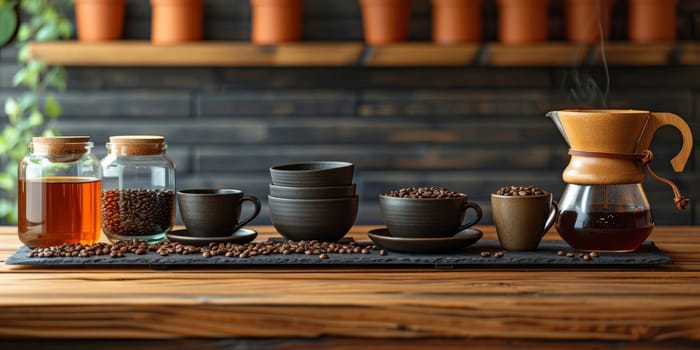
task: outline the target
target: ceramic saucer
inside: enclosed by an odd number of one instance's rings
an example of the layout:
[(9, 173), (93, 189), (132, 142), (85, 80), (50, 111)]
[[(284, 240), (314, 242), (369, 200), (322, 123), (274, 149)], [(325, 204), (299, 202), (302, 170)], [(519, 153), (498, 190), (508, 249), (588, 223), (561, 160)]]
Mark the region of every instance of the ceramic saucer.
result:
[(166, 233), (166, 238), (171, 241), (191, 245), (205, 245), (212, 242), (219, 243), (226, 243), (245, 244), (254, 240), (257, 236), (257, 231), (250, 229), (242, 228), (230, 235), (226, 236), (204, 237), (195, 237), (190, 235), (186, 229), (176, 230)]
[(399, 252), (416, 253), (443, 253), (456, 251), (476, 242), (482, 237), (483, 233), (476, 229), (469, 228), (459, 232), (453, 236), (449, 237), (433, 238), (415, 238), (393, 237), (390, 233), (387, 228), (380, 228), (369, 231), (368, 235), (371, 240), (377, 244), (387, 249)]

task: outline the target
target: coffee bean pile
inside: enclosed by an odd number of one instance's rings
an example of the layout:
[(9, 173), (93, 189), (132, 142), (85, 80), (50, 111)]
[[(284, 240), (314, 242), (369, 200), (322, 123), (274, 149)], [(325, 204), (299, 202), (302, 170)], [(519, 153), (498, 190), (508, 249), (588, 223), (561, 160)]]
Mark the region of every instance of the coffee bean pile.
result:
[(67, 244), (45, 248), (35, 248), (28, 253), (27, 257), (87, 257), (107, 255), (114, 258), (120, 258), (128, 254), (144, 255), (150, 251), (163, 256), (175, 254), (185, 255), (200, 254), (205, 258), (210, 258), (216, 256), (222, 256), (236, 258), (246, 258), (261, 255), (271, 255), (278, 254), (287, 255), (294, 254), (315, 255), (322, 259), (330, 259), (329, 254), (371, 254), (378, 249), (380, 255), (387, 255), (386, 251), (374, 245), (361, 246), (353, 241), (346, 243), (335, 243), (312, 241), (292, 241), (278, 242), (274, 241), (256, 242), (244, 244), (224, 243), (217, 243), (213, 242), (206, 246), (201, 247), (166, 241), (149, 245), (146, 241), (134, 240), (128, 241), (118, 241), (114, 244), (100, 243), (91, 245), (73, 244)]
[(515, 186), (511, 186), (501, 187), (496, 193), (497, 195), (510, 196), (527, 196), (542, 195), (548, 192), (540, 188), (533, 186)]
[(412, 187), (388, 192), (383, 194), (384, 196), (406, 198), (454, 198), (465, 197), (465, 194), (449, 191), (448, 189), (440, 187), (420, 187), (418, 188)]
[(172, 190), (152, 189), (112, 189), (102, 192), (102, 227), (105, 233), (122, 236), (146, 236), (164, 232), (172, 226), (174, 216), (175, 194)]
[(96, 256), (110, 256), (114, 258), (124, 257), (128, 253), (140, 255), (146, 254), (150, 250), (156, 250), (144, 241), (134, 240), (132, 241), (118, 241), (114, 244), (104, 243), (99, 243), (88, 245), (84, 245), (79, 243), (75, 244), (65, 244), (57, 246), (53, 246), (44, 248), (33, 248), (27, 255), (27, 257), (41, 257), (45, 258), (62, 257), (81, 257), (86, 258)]

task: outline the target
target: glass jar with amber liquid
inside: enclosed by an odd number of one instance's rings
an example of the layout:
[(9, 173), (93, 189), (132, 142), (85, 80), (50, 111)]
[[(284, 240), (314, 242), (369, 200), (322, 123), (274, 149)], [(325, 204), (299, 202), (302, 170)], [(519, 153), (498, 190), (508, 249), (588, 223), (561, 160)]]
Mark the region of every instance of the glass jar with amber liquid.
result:
[(63, 137), (34, 137), (29, 145), (29, 152), (19, 164), (18, 175), (18, 235), (20, 240), (30, 248), (80, 243), (91, 244), (98, 242), (101, 233), (100, 222), (101, 215), (100, 200), (102, 174), (99, 161), (91, 152), (93, 145), (88, 136), (67, 136)]

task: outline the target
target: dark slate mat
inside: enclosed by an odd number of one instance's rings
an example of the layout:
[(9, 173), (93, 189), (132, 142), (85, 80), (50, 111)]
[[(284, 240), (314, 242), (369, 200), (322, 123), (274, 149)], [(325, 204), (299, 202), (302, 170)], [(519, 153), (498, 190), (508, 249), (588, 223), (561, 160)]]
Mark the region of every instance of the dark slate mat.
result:
[[(567, 267), (607, 266), (612, 267), (636, 267), (671, 264), (673, 260), (658, 249), (653, 242), (647, 241), (637, 251), (628, 253), (600, 253), (599, 257), (585, 262), (577, 253), (574, 257), (558, 256), (557, 251), (574, 252), (564, 241), (542, 241), (538, 250), (530, 252), (505, 252), (502, 258), (480, 256), (482, 251), (497, 252), (501, 250), (497, 240), (483, 240), (456, 253), (442, 254), (412, 254), (387, 251), (387, 255), (381, 256), (378, 250), (373, 250), (371, 254), (329, 254), (329, 259), (320, 259), (315, 255), (305, 255), (301, 254), (258, 256), (246, 258), (232, 258), (221, 256), (205, 258), (200, 255), (177, 255), (161, 256), (154, 252), (143, 255), (128, 254), (122, 258), (112, 258), (108, 256), (95, 256), (87, 258), (70, 257), (50, 258), (30, 258), (26, 257), (30, 249), (25, 246), (18, 249), (5, 263), (10, 265), (51, 266), (84, 266), (88, 267), (103, 266), (140, 266), (160, 269), (172, 267), (219, 267), (240, 268), (257, 266), (280, 267), (333, 267), (371, 266), (412, 267), (424, 266), (444, 269), (447, 268), (500, 266)], [(370, 242), (359, 242), (364, 245)]]

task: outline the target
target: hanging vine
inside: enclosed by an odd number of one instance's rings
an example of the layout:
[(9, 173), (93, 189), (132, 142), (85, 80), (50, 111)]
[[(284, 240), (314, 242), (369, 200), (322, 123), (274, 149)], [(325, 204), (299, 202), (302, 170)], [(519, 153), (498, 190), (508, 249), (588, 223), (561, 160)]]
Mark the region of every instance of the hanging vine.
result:
[(29, 54), (29, 44), (33, 41), (49, 41), (71, 38), (74, 26), (64, 13), (65, 9), (72, 9), (72, 0), (55, 1), (47, 0), (0, 0), (0, 8), (19, 9), (20, 15), (19, 27), (16, 33), (15, 42), (18, 52), (19, 69), (12, 78), (12, 86), (24, 88), (24, 92), (6, 99), (4, 105), (4, 126), (0, 135), (0, 165), (3, 169), (0, 173), (0, 217), (9, 223), (17, 223), (17, 166), (27, 152), (27, 145), (33, 136), (50, 136), (59, 134), (54, 127), (54, 123), (61, 113), (62, 109), (53, 92), (66, 89), (67, 77), (66, 70), (59, 66), (50, 66), (38, 60), (32, 59)]

